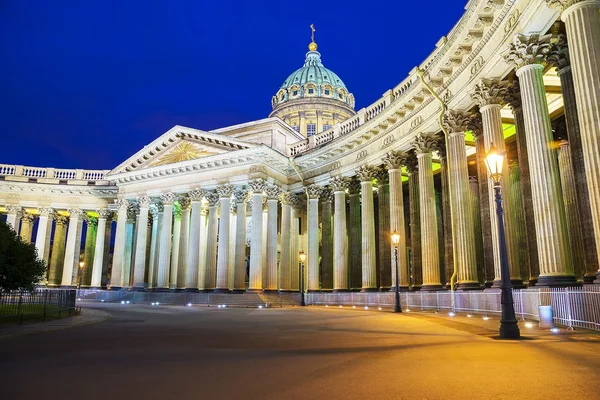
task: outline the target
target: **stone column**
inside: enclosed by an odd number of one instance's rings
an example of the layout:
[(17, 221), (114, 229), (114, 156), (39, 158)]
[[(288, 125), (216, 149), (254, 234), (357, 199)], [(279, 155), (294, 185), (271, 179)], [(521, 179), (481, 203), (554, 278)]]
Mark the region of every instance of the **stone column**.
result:
[[(454, 227), (453, 231), (454, 239), (454, 260), (458, 274), (457, 280), (458, 284), (457, 289), (479, 289), (475, 243), (474, 226), (468, 172), (465, 138), (465, 134), (470, 123), (471, 115), (465, 112), (449, 110), (444, 117), (444, 121), (448, 135), (448, 144), (449, 188), (452, 200), (452, 213), (448, 208), (443, 211), (451, 215), (451, 223)], [(446, 280), (450, 280), (450, 275)]]
[(334, 208), (333, 245), (333, 293), (346, 291), (349, 289), (348, 282), (347, 228), (346, 213), (346, 191), (349, 179), (341, 176), (337, 176), (332, 179), (331, 184), (333, 189), (334, 203)]
[(21, 223), (20, 236), (24, 242), (29, 243), (31, 242), (32, 231), (34, 222), (35, 222), (36, 216), (25, 211), (21, 219)]
[[(527, 234), (525, 214), (523, 208), (515, 206), (511, 216), (514, 220), (515, 236), (518, 252), (518, 258), (522, 276), (529, 277), (529, 262), (527, 240)], [(523, 204), (522, 193), (520, 170), (520, 166), (516, 161), (512, 160), (509, 166), (509, 181), (511, 192), (505, 195), (510, 197), (512, 204), (518, 205)]]
[(228, 291), (234, 291), (235, 267), (235, 248), (237, 229), (237, 204), (233, 201), (230, 208), (229, 242), (229, 252), (228, 279)]
[(409, 286), (411, 283), (410, 277), (412, 276), (412, 285), (414, 289), (418, 290), (422, 287), (423, 279), (421, 234), (420, 201), (420, 196), (418, 162), (415, 150), (412, 150), (407, 153), (406, 160), (406, 164), (409, 177), (409, 203), (411, 255), (410, 271), (409, 276)]
[(38, 257), (44, 260), (48, 265), (49, 258), (51, 233), (52, 229), (52, 223), (54, 216), (54, 209), (50, 208), (41, 208), (37, 211), (40, 213), (37, 232), (36, 237), (35, 245), (38, 252)]
[(579, 211), (576, 194), (576, 186), (569, 142), (564, 140), (560, 142), (558, 153), (559, 170), (561, 179), (561, 185), (566, 216), (566, 221), (569, 237), (570, 249), (574, 267), (574, 272), (577, 278), (583, 279), (586, 274), (586, 268), (584, 244), (582, 230), (582, 225), (579, 218)]
[(333, 289), (333, 242), (332, 219), (332, 212), (333, 192), (329, 186), (323, 186), (320, 198), (321, 231), (321, 247), (320, 251), (321, 257), (321, 263), (320, 267), (321, 277), (321, 290), (327, 290), (329, 291)]
[(163, 208), (163, 204), (153, 204), (149, 207), (152, 214), (152, 235), (150, 245), (151, 247), (150, 252), (148, 284), (147, 288), (155, 288), (157, 283), (158, 267), (158, 260), (160, 241), (160, 229), (162, 222)]
[(193, 189), (189, 194), (189, 200), (191, 203), (191, 219), (190, 223), (189, 236), (186, 265), (185, 290), (193, 292), (198, 291), (199, 248), (200, 240), (200, 216), (202, 204), (202, 199), (204, 196), (204, 191), (200, 189)]
[(48, 275), (48, 287), (56, 287), (60, 285), (62, 278), (62, 274), (64, 263), (66, 236), (66, 229), (68, 222), (68, 218), (62, 215), (56, 215), (55, 220), (55, 228), (53, 244), (49, 270)]
[(310, 291), (316, 291), (320, 290), (319, 273), (319, 261), (320, 257), (319, 252), (319, 223), (318, 219), (319, 211), (319, 197), (321, 194), (322, 188), (316, 185), (311, 185), (305, 188), (309, 197), (308, 210), (308, 248), (306, 253), (307, 257), (307, 270), (308, 280), (307, 289)]
[[(493, 144), (499, 152), (505, 152), (506, 150), (500, 110), (509, 87), (508, 82), (483, 79), (475, 88), (471, 95), (479, 105), (483, 123), (484, 140), (486, 155)], [(512, 284), (516, 287), (523, 287), (523, 282), (519, 268), (518, 251), (515, 236), (514, 222), (511, 217), (513, 206), (508, 195), (510, 191), (508, 176), (508, 161), (506, 156), (500, 183), (503, 196), (504, 221), (507, 253)], [(498, 225), (495, 204), (495, 194), (492, 180), (488, 176), (488, 195), (490, 206), (490, 216), (495, 272), (494, 287), (501, 287), (500, 268), (500, 251), (498, 235)]]
[(177, 287), (177, 281), (179, 274), (179, 255), (181, 240), (182, 211), (181, 206), (178, 201), (173, 207), (173, 229), (172, 234), (171, 255), (169, 279), (169, 289), (174, 291)]
[(132, 267), (134, 254), (136, 222), (138, 218), (138, 213), (139, 209), (136, 204), (132, 204), (128, 210), (126, 227), (125, 242), (123, 269), (120, 286), (123, 288), (129, 288), (132, 280)]
[(160, 228), (159, 248), (158, 257), (158, 269), (156, 291), (165, 291), (169, 289), (169, 274), (171, 254), (172, 229), (173, 217), (173, 208), (176, 197), (175, 193), (169, 192), (161, 195), (161, 200), (163, 207), (162, 222)]
[(262, 267), (262, 276), (263, 280), (262, 284), (263, 290), (266, 288), (267, 272), (267, 241), (268, 219), (267, 201), (266, 196), (263, 201), (262, 220), (262, 259), (261, 263)]
[(482, 236), (484, 271), (483, 279), (485, 287), (492, 287), (495, 278), (494, 258), (491, 225), (489, 187), (489, 174), (484, 161), (486, 154), (483, 132), (483, 123), (481, 119), (481, 115), (478, 114), (471, 119), (470, 129), (473, 133), (476, 150), (476, 158), (478, 189), (478, 194), (480, 209), (480, 216)]
[[(597, 142), (600, 136), (600, 84), (597, 80), (600, 75), (600, 20), (598, 16), (600, 2), (592, 0), (584, 1), (569, 1), (547, 0), (550, 5), (559, 7), (562, 12), (561, 19), (565, 22), (568, 40), (577, 45), (571, 46), (570, 55), (581, 139), (587, 182), (597, 255), (597, 266), (600, 262), (600, 208), (600, 152), (600, 147)], [(600, 271), (599, 269), (595, 283), (600, 283)]]
[(264, 289), (268, 291), (277, 291), (278, 287), (277, 279), (278, 275), (277, 271), (278, 267), (277, 258), (278, 258), (277, 239), (278, 198), (281, 193), (280, 187), (274, 186), (270, 186), (266, 188), (267, 202), (267, 213), (266, 260), (266, 267), (265, 284)]
[(17, 234), (19, 233), (20, 224), (21, 222), (21, 218), (23, 214), (23, 210), (21, 206), (15, 205), (6, 205), (7, 213), (6, 223), (10, 225)]
[(471, 207), (472, 217), (474, 224), (474, 237), (475, 241), (474, 244), (476, 253), (478, 277), (481, 286), (485, 283), (485, 269), (483, 247), (483, 240), (480, 208), (479, 191), (479, 184), (475, 176), (471, 176), (469, 179), (469, 187), (471, 194)]
[(376, 170), (373, 166), (363, 165), (356, 172), (361, 182), (361, 222), (362, 228), (361, 232), (362, 242), (362, 285), (361, 292), (376, 291), (377, 289), (376, 276), (376, 251), (373, 194), (373, 179), (375, 179), (375, 174)]
[(139, 218), (137, 230), (137, 239), (135, 251), (135, 259), (132, 290), (141, 290), (145, 289), (144, 277), (146, 262), (146, 249), (148, 230), (149, 209), (151, 202), (151, 198), (147, 196), (142, 196), (137, 198), (137, 202), (139, 207)]
[(350, 289), (356, 290), (362, 288), (362, 267), (361, 263), (362, 257), (362, 243), (361, 234), (362, 230), (361, 223), (360, 190), (361, 186), (359, 180), (354, 176), (348, 182), (349, 205), (347, 222), (348, 242), (348, 255), (349, 277), (349, 283)]
[(111, 271), (110, 283), (109, 288), (112, 289), (120, 289), (124, 261), (126, 237), (127, 213), (129, 206), (129, 202), (125, 199), (122, 198), (115, 201), (118, 207), (114, 249), (113, 254), (113, 263)]
[[(395, 232), (399, 233), (400, 239), (398, 246), (398, 262), (399, 282), (400, 290), (407, 290), (409, 285), (409, 277), (406, 244), (406, 237), (404, 211), (404, 206), (402, 182), (402, 174), (401, 165), (406, 163), (406, 153), (399, 151), (390, 151), (382, 160), (388, 168), (389, 182), (389, 215), (390, 219), (389, 226), (390, 233)], [(391, 256), (391, 291), (395, 291), (396, 271), (395, 258)], [(395, 246), (390, 243), (391, 250)]]
[[(208, 228), (207, 224), (208, 216), (208, 204), (203, 204), (201, 208), (200, 221), (200, 239), (198, 277), (198, 290), (205, 290), (206, 282), (206, 268), (207, 238)], [(205, 192), (205, 199), (209, 192)]]
[(516, 131), (517, 147), (522, 199), (521, 205), (524, 212), (526, 232), (525, 239), (526, 237), (527, 263), (528, 275), (522, 276), (529, 279), (529, 285), (533, 285), (537, 282), (537, 278), (539, 274), (539, 264), (535, 223), (529, 164), (529, 159), (527, 151), (527, 146), (520, 89), (517, 83), (512, 86), (510, 91), (508, 91), (505, 99), (509, 104), (513, 112)]
[[(213, 291), (216, 286), (217, 258), (218, 242), (217, 243), (219, 226), (218, 223), (219, 204), (220, 198), (217, 193), (211, 192), (206, 197), (208, 204), (207, 229), (206, 234), (206, 252), (205, 283), (204, 290), (209, 291)], [(222, 210), (224, 214), (229, 212), (229, 207), (225, 210)], [(227, 236), (223, 239), (228, 240)]]
[(107, 220), (111, 217), (112, 213), (109, 209), (101, 209), (96, 212), (98, 212), (98, 221), (93, 262), (91, 269), (92, 270), (90, 286), (93, 289), (101, 289), (102, 268), (103, 270), (104, 253), (106, 234), (105, 236)]
[(540, 270), (538, 285), (573, 285), (576, 281), (573, 271), (573, 266), (569, 252), (566, 221), (560, 186), (557, 159), (551, 144), (553, 140), (545, 88), (542, 76), (544, 68), (541, 63), (549, 49), (550, 36), (533, 35), (529, 37), (517, 34), (506, 56), (509, 61), (517, 65), (517, 72), (523, 105), (523, 113), (531, 179), (531, 183)]
[(291, 291), (291, 264), (292, 260), (291, 231), (292, 227), (291, 222), (291, 208), (292, 194), (289, 192), (284, 192), (280, 195), (282, 214), (281, 212), (281, 248), (280, 255), (279, 278), (279, 291)]
[(79, 259), (81, 242), (82, 224), (84, 213), (82, 209), (70, 209), (69, 212), (70, 216), (66, 243), (65, 256), (64, 260), (61, 286), (69, 287), (74, 285), (72, 281), (74, 268), (79, 268)]
[(392, 264), (392, 249), (390, 223), (390, 187), (388, 171), (384, 166), (380, 166), (376, 171), (378, 204), (378, 254), (380, 282), (379, 286), (381, 291), (389, 291), (394, 283), (391, 276), (394, 274)]
[[(561, 89), (563, 98), (565, 118), (573, 173), (573, 186), (575, 196), (574, 203), (567, 204), (567, 198), (564, 199), (567, 213), (567, 224), (572, 238), (573, 215), (569, 215), (569, 208), (576, 207), (578, 221), (593, 221), (585, 164), (582, 139), (578, 116), (578, 110), (575, 89), (566, 36), (559, 34), (557, 42), (552, 45), (548, 57), (548, 62), (557, 68), (561, 83)], [(599, 263), (593, 223), (580, 224), (580, 232), (582, 236), (584, 279), (585, 284), (593, 282), (599, 269)], [(574, 268), (578, 269), (580, 260), (573, 258)], [(563, 185), (563, 195), (565, 188)], [(563, 171), (561, 168), (561, 177)]]
[(228, 292), (229, 258), (230, 247), (229, 238), (230, 220), (231, 198), (235, 189), (232, 185), (228, 184), (217, 186), (217, 192), (220, 204), (220, 217), (218, 225), (218, 237), (217, 262), (216, 269), (217, 273), (216, 280), (215, 292)]
[(262, 224), (262, 211), (263, 193), (267, 186), (265, 181), (259, 178), (250, 181), (249, 185), (252, 190), (252, 213), (250, 247), (249, 291), (262, 291), (263, 287), (262, 266), (262, 233), (263, 229)]
[(295, 291), (299, 291), (299, 258), (300, 222), (299, 217), (300, 213), (301, 201), (299, 195), (292, 195), (291, 203), (291, 235), (290, 239), (291, 243), (291, 253), (290, 257), (291, 267), (291, 290)]
[(190, 213), (191, 201), (189, 197), (181, 197), (179, 200), (179, 204), (181, 208), (181, 218), (180, 237), (178, 259), (178, 268), (176, 289), (183, 290), (187, 287), (186, 285), (187, 265), (189, 244), (190, 228)]
[[(98, 232), (98, 218), (86, 215), (84, 217), (87, 226), (84, 247), (83, 263), (84, 261), (83, 275), (81, 278), (81, 287), (90, 287), (91, 282), (96, 240)], [(76, 278), (75, 283), (80, 282)]]
[(248, 197), (248, 191), (244, 188), (235, 189), (234, 196), (234, 200), (237, 207), (237, 214), (235, 246), (234, 271), (234, 277), (233, 292), (241, 292), (245, 291), (246, 265), (246, 208), (247, 206), (246, 201)]
[(440, 234), (440, 243), (442, 256), (440, 262), (444, 264), (441, 267), (441, 284), (450, 290), (450, 280), (454, 271), (454, 263), (453, 244), (452, 227), (450, 206), (449, 183), (449, 170), (447, 152), (445, 140), (443, 133), (441, 133), (436, 136), (436, 149), (438, 153), (440, 165), (441, 183), (441, 214), (440, 223), (438, 227)]
[(432, 152), (435, 148), (435, 136), (422, 134), (416, 138), (414, 144), (417, 154), (419, 174), (420, 203), (420, 216), (422, 247), (423, 281), (422, 290), (436, 290), (441, 288), (440, 278), (439, 255), (439, 246), (435, 198), (432, 165)]

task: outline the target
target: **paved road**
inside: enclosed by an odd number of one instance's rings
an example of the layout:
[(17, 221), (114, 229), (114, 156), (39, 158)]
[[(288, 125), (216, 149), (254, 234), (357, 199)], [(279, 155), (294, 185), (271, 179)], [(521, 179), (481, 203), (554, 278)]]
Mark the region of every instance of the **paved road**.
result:
[(600, 334), (533, 334), (529, 340), (509, 342), (494, 339), (497, 321), (482, 322), (467, 318), (413, 314), (396, 315), (386, 312), (316, 308), (272, 309), (228, 309), (101, 304), (92, 306), (112, 313), (111, 317), (101, 323), (65, 330), (0, 340), (0, 399), (259, 399), (600, 399), (598, 380), (600, 373)]

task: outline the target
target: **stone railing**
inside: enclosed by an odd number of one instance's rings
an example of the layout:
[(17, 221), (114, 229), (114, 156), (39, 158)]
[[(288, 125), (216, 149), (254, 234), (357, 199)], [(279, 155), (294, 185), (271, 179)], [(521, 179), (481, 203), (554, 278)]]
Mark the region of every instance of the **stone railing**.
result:
[(109, 184), (106, 174), (111, 170), (94, 170), (72, 169), (64, 169), (36, 167), (17, 165), (0, 164), (0, 177), (4, 177), (5, 180), (20, 181), (27, 181), (34, 179), (41, 183), (46, 183), (65, 184), (64, 180), (68, 184)]

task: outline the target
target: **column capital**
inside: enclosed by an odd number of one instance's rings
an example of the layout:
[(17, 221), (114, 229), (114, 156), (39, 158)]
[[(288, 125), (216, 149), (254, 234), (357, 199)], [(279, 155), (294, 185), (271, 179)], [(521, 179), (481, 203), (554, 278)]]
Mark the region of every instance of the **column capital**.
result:
[(340, 175), (341, 176), (336, 176), (331, 179), (330, 183), (332, 187), (334, 192), (338, 192), (340, 191), (345, 192), (349, 185), (349, 179)]
[(518, 80), (512, 83), (511, 89), (506, 92), (504, 99), (504, 102), (512, 109), (514, 113), (522, 110), (522, 101), (520, 87)]
[(260, 193), (264, 192), (267, 186), (267, 182), (264, 179), (260, 178), (256, 178), (258, 179), (249, 180), (248, 185), (252, 190), (255, 193)]
[(570, 67), (570, 60), (568, 44), (566, 35), (562, 34), (558, 34), (558, 40), (550, 46), (547, 57), (547, 63), (557, 68), (559, 71), (564, 69)]
[(232, 185), (227, 183), (228, 184), (224, 184), (217, 186), (216, 191), (220, 198), (231, 198), (232, 194), (234, 193), (235, 189)]
[(369, 182), (375, 179), (376, 172), (376, 168), (374, 166), (368, 165), (364, 165), (360, 166), (356, 171), (356, 175), (357, 175), (361, 182)]
[(133, 204), (128, 208), (127, 213), (127, 222), (131, 223), (135, 222), (136, 218), (139, 213), (139, 208), (136, 203), (134, 206)]
[(55, 211), (53, 208), (47, 207), (41, 207), (37, 209), (39, 210), (38, 211), (40, 215), (40, 216), (51, 217), (54, 215)]
[(68, 222), (69, 218), (68, 217), (63, 215), (57, 214), (55, 218), (55, 222), (57, 226), (66, 226)]
[(182, 213), (182, 208), (180, 204), (174, 204), (173, 209), (173, 216), (176, 217), (181, 217)]
[(277, 186), (273, 185), (269, 185), (265, 190), (266, 195), (269, 201), (270, 200), (278, 200), (280, 193), (281, 195), (281, 189)]
[(159, 203), (153, 203), (149, 208), (149, 212), (155, 217), (157, 217), (159, 213), (164, 211), (164, 206), (162, 203), (158, 202)]
[(130, 203), (129, 202), (127, 199), (121, 197), (121, 198), (116, 199), (114, 200), (114, 204), (116, 205), (119, 210), (124, 210), (128, 208)]
[(248, 197), (248, 191), (246, 188), (242, 187), (243, 188), (237, 188), (234, 192), (233, 194), (234, 198), (234, 202), (239, 204), (244, 202), (247, 201)]
[(22, 221), (30, 223), (34, 223), (32, 222), (36, 219), (36, 215), (26, 212), (24, 212), (22, 217)]
[(504, 54), (504, 57), (507, 63), (514, 65), (516, 69), (533, 64), (541, 64), (545, 59), (550, 47), (550, 43), (551, 35), (545, 35), (535, 34), (528, 36), (521, 34), (516, 34), (508, 49)]
[(406, 161), (406, 152), (402, 151), (394, 150), (387, 153), (385, 157), (382, 158), (382, 160), (389, 170), (400, 169), (402, 165), (404, 165)]
[(417, 173), (418, 171), (418, 162), (416, 154), (416, 151), (413, 149), (406, 153), (405, 163), (407, 170), (409, 174)]
[(230, 213), (233, 214), (237, 214), (238, 204), (236, 202), (232, 202), (230, 205)]
[(73, 208), (66, 210), (68, 211), (71, 218), (81, 218), (85, 215), (84, 211), (78, 208)]
[(178, 201), (180, 206), (182, 210), (189, 210), (191, 206), (191, 200), (190, 198), (186, 196), (181, 196)]
[(102, 219), (109, 220), (112, 215), (112, 211), (108, 209), (98, 209), (97, 211), (99, 220), (100, 219)]
[(430, 153), (436, 149), (436, 145), (437, 139), (433, 134), (426, 134), (422, 133), (414, 139), (413, 146), (417, 155), (421, 154)]
[(444, 116), (443, 122), (448, 134), (458, 132), (464, 132), (469, 130), (469, 126), (473, 117), (473, 114), (469, 112), (457, 110), (448, 110)]
[(89, 228), (90, 226), (97, 227), (98, 223), (98, 218), (91, 216), (87, 214), (84, 214), (84, 218)]
[[(439, 134), (434, 134), (435, 141), (434, 150), (438, 152), (440, 158), (445, 160), (447, 155), (446, 142), (443, 131), (438, 133)], [(451, 133), (455, 133), (453, 132), (448, 132)]]
[(205, 190), (198, 188), (196, 188), (192, 190), (187, 194), (192, 202), (197, 201), (202, 201), (202, 200), (205, 196), (206, 193)]
[(6, 205), (5, 208), (7, 209), (7, 213), (10, 214), (14, 214), (19, 215), (23, 213), (23, 208), (19, 205)]
[[(598, 4), (598, 2), (581, 0), (546, 0), (548, 7), (554, 8), (558, 9), (561, 13), (563, 12), (570, 7), (577, 4), (584, 3), (594, 3)], [(600, 3), (599, 6), (600, 8)]]
[(380, 165), (377, 169), (375, 173), (375, 176), (377, 180), (377, 186), (380, 186), (389, 184), (389, 175), (387, 170), (385, 166), (384, 165)]
[(504, 99), (510, 87), (509, 81), (503, 81), (499, 79), (486, 79), (484, 78), (478, 83), (470, 94), (474, 101), (478, 103), (479, 107), (484, 107), (490, 105), (501, 105), (504, 103)]
[(308, 195), (310, 199), (318, 199), (321, 194), (322, 187), (321, 189), (321, 187), (314, 184), (311, 185), (305, 188), (306, 192)]
[(359, 194), (361, 190), (361, 186), (360, 181), (356, 175), (355, 175), (350, 178), (349, 177), (348, 186), (348, 191), (350, 195)]
[(152, 201), (152, 199), (148, 196), (141, 196), (137, 198), (137, 202), (139, 206), (139, 207), (143, 207), (148, 208), (150, 205)]
[(320, 201), (323, 202), (332, 202), (333, 200), (333, 192), (331, 186), (328, 185), (321, 188)]
[(291, 196), (290, 204), (292, 207), (293, 208), (297, 210), (301, 208), (303, 204), (303, 201), (304, 195), (295, 193), (292, 193)]
[(293, 198), (294, 197), (292, 193), (288, 191), (283, 191), (280, 195), (280, 200), (283, 206), (284, 205), (291, 205)]
[(219, 203), (220, 197), (217, 193), (213, 192), (207, 192), (205, 197), (208, 203), (209, 207), (213, 207), (218, 205)]
[(163, 205), (172, 205), (175, 201), (177, 198), (177, 197), (174, 193), (170, 192), (168, 192), (161, 195), (160, 198)]

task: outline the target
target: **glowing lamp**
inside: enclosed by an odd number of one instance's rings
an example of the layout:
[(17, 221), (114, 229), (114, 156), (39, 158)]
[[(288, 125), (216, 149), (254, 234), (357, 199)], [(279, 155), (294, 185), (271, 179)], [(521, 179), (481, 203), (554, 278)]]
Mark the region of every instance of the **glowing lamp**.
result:
[(490, 176), (495, 183), (499, 183), (501, 177), (504, 160), (506, 153), (498, 151), (492, 143), (489, 151), (486, 156), (484, 160)]
[(391, 234), (391, 238), (393, 245), (397, 247), (399, 245), (400, 239), (400, 234), (396, 231)]
[(304, 263), (306, 259), (306, 255), (302, 249), (299, 253), (299, 257), (300, 261)]

